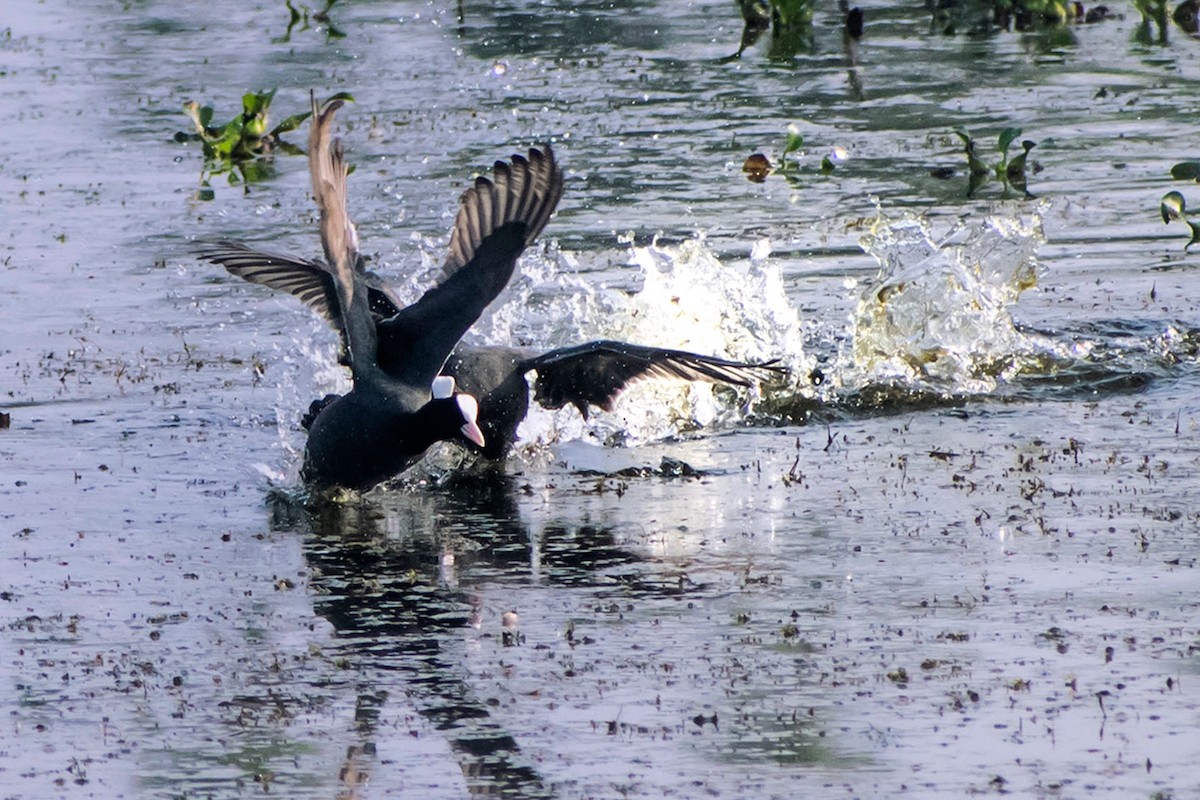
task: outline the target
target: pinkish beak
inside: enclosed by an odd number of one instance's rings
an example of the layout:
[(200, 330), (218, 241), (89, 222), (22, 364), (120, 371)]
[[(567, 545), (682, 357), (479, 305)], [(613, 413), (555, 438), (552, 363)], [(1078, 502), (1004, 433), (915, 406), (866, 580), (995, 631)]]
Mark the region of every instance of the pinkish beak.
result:
[(478, 410), (478, 402), (473, 395), (463, 393), (454, 395), (465, 423), (459, 428), (463, 436), (480, 447), (485, 447), (485, 439), (482, 431), (477, 423)]
[(460, 430), (466, 438), (480, 447), (485, 447), (485, 439), (482, 430), (475, 421), (470, 421), (462, 426)]

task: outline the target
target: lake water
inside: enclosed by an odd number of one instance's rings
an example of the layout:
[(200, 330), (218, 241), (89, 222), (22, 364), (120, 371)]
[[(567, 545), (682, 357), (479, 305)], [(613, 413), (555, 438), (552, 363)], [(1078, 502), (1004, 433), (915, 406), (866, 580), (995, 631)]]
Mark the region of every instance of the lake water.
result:
[[(0, 434), (0, 794), (7, 798), (734, 797), (1189, 797), (1200, 793), (1200, 606), (1196, 548), (1200, 540), (1200, 280), (1182, 223), (1162, 224), (1158, 199), (1173, 189), (1200, 205), (1200, 186), (1170, 180), (1170, 165), (1197, 157), (1200, 43), (1177, 28), (1146, 34), (1131, 6), (1103, 22), (1033, 32), (973, 31), (969, 11), (951, 35), (922, 8), (866, 3), (863, 40), (848, 47), (837, 12), (822, 5), (807, 36), (740, 46), (742, 22), (734, 2), (346, 3), (290, 31), (284, 3), (7, 1), (0, 22), (0, 215), (0, 408), (12, 421)], [(435, 273), (460, 191), (495, 159), (551, 139), (568, 175), (560, 211), (474, 339), (551, 347), (603, 336), (745, 358), (779, 358), (794, 371), (755, 400), (705, 388), (643, 383), (585, 424), (574, 412), (532, 413), (504, 477), (481, 474), (444, 449), (400, 485), (356, 501), (306, 508), (295, 482), (308, 400), (342, 385), (330, 333), (299, 304), (192, 259), (190, 241), (223, 236), (309, 257), (319, 252), (304, 157), (277, 154), (272, 179), (246, 187), (206, 174), (198, 143), (178, 143), (188, 99), (214, 105), (216, 123), (234, 117), (244, 92), (277, 87), (273, 120), (307, 109), (308, 92), (354, 94), (338, 121), (351, 164), (351, 207), (373, 267), (414, 297)], [(972, 131), (988, 164), (1005, 127), (1034, 142), (1026, 194), (993, 178), (971, 193), (957, 125)], [(805, 139), (794, 170), (750, 182), (741, 166), (756, 151), (778, 164), (789, 124)]]

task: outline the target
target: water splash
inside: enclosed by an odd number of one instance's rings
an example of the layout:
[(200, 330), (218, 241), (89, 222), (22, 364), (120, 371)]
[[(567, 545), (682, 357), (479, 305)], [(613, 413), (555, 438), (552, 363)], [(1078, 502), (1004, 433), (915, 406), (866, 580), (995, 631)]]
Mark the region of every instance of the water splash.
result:
[[(796, 373), (811, 371), (813, 361), (805, 354), (798, 312), (787, 299), (779, 266), (766, 258), (768, 247), (757, 247), (756, 257), (744, 263), (721, 263), (701, 236), (672, 247), (656, 243), (639, 248), (626, 236), (625, 269), (612, 281), (600, 281), (580, 272), (578, 257), (549, 247), (524, 260), (507, 299), (469, 335), (475, 340), (493, 344), (518, 344), (548, 349), (603, 338), (685, 350), (748, 361), (781, 360)], [(555, 412), (533, 409), (519, 432), (523, 441), (539, 446), (557, 441), (582, 439), (614, 446), (669, 438), (695, 429), (725, 426), (745, 419), (747, 397), (722, 387), (669, 381), (636, 382), (621, 396), (613, 413), (596, 411), (585, 422), (573, 408)]]
[[(466, 337), (471, 342), (549, 349), (606, 337), (751, 361), (778, 359), (792, 371), (788, 380), (772, 382), (749, 414), (746, 392), (667, 380), (636, 383), (618, 399), (614, 412), (595, 411), (586, 421), (571, 407), (552, 412), (534, 405), (520, 431), (519, 455), (531, 462), (551, 458), (547, 444), (582, 440), (615, 447), (667, 439), (701, 429), (871, 413), (991, 396), (1042, 398), (1065, 393), (1136, 390), (1163, 371), (1163, 365), (1196, 364), (1200, 332), (1187, 329), (1128, 329), (1117, 320), (1108, 327), (1038, 332), (1018, 324), (1012, 310), (1024, 291), (1036, 287), (1042, 270), (1037, 258), (1046, 203), (962, 220), (938, 236), (928, 220), (908, 212), (890, 217), (881, 210), (860, 244), (881, 268), (864, 290), (855, 282), (856, 308), (848, 321), (803, 320), (786, 294), (781, 265), (765, 239), (752, 243), (750, 258), (720, 261), (702, 236), (674, 245), (635, 246), (631, 236), (622, 239), (623, 249), (574, 254), (545, 243), (526, 254), (508, 289)], [(277, 420), (286, 473), (296, 474), (304, 444), (298, 421), (312, 399), (350, 388), (345, 370), (337, 364), (335, 337), (315, 319), (308, 336), (299, 336), (279, 360), (285, 365), (278, 386)], [(409, 303), (439, 279), (441, 250), (437, 241), (414, 236), (405, 257), (417, 250), (422, 261), (394, 286)], [(465, 462), (461, 448), (437, 448), (416, 480), (459, 469)], [(805, 341), (830, 343), (819, 364), (806, 350)], [(266, 477), (276, 484), (287, 482), (274, 472)]]
[(255, 465), (258, 472), (273, 486), (294, 485), (298, 480), (307, 435), (300, 424), (312, 401), (331, 393), (344, 394), (352, 388), (348, 371), (338, 363), (337, 337), (323, 320), (309, 317), (307, 336), (298, 334), (287, 349), (276, 346), (276, 417), (278, 446), (282, 456), (277, 465)]
[(844, 385), (901, 384), (908, 388), (954, 394), (983, 394), (995, 391), (998, 381), (1011, 377), (1047, 357), (1069, 357), (1052, 339), (1019, 330), (1010, 310), (1023, 292), (1036, 286), (1040, 270), (1036, 251), (1045, 240), (1041, 225), (1046, 204), (1039, 204), (1029, 214), (1010, 216), (995, 214), (973, 221), (959, 221), (946, 236), (936, 238), (927, 219), (908, 214), (893, 219), (881, 212), (860, 244), (880, 265), (880, 274), (861, 295), (853, 320), (853, 359), (840, 377)]

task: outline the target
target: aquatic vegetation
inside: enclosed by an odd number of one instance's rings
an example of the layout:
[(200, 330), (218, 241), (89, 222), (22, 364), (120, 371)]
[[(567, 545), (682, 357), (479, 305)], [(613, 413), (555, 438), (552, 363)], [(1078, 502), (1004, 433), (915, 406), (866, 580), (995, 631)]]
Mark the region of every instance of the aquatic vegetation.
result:
[[(795, 184), (800, 176), (800, 161), (804, 140), (797, 125), (791, 123), (786, 130), (786, 139), (777, 165), (773, 165), (768, 157), (759, 151), (748, 157), (743, 164), (743, 171), (751, 182), (762, 183), (771, 173), (778, 173)], [(846, 154), (843, 148), (835, 148), (823, 157), (818, 171), (825, 176), (836, 170), (836, 162), (844, 159)]]
[(996, 149), (1001, 158), (995, 165), (989, 165), (980, 157), (974, 138), (963, 128), (957, 127), (952, 130), (963, 142), (968, 163), (969, 177), (968, 197), (973, 196), (977, 189), (993, 174), (1004, 185), (1006, 193), (1010, 186), (1019, 190), (1027, 197), (1031, 197), (1026, 189), (1026, 173), (1029, 152), (1036, 146), (1036, 142), (1029, 140), (1020, 141), (1022, 152), (1009, 159), (1009, 148), (1020, 136), (1023, 130), (1013, 127), (1004, 129), (998, 136)]
[(952, 37), (962, 31), (972, 35), (986, 34), (997, 31), (1020, 31), (1062, 29), (1073, 23), (1096, 23), (1110, 18), (1114, 15), (1106, 5), (1096, 5), (1089, 9), (1081, 3), (1070, 0), (952, 0), (936, 0), (931, 6), (933, 30)]
[(813, 0), (738, 0), (738, 5), (747, 29), (752, 29), (760, 34), (770, 28), (775, 36), (785, 35), (787, 31), (811, 26), (813, 19)]
[[(195, 133), (178, 132), (174, 138), (179, 142), (200, 141), (205, 162), (199, 198), (205, 200), (213, 198), (209, 178), (228, 173), (230, 183), (246, 185), (267, 180), (275, 176), (271, 157), (276, 150), (291, 155), (302, 155), (303, 151), (282, 139), (282, 134), (295, 130), (311, 115), (309, 111), (288, 116), (276, 126), (270, 128), (269, 109), (277, 90), (244, 94), (242, 112), (221, 126), (213, 126), (214, 108), (189, 100), (182, 107), (195, 126)], [(354, 100), (349, 94), (342, 92), (329, 99)]]
[(1141, 16), (1141, 24), (1136, 37), (1142, 41), (1150, 41), (1152, 29), (1157, 29), (1159, 42), (1166, 43), (1169, 20), (1174, 21), (1177, 26), (1186, 33), (1194, 35), (1200, 32), (1200, 2), (1196, 0), (1185, 0), (1177, 5), (1172, 12), (1168, 0), (1134, 0), (1134, 5)]
[(329, 12), (338, 0), (325, 0), (324, 7), (318, 11), (314, 11), (307, 6), (302, 5), (298, 8), (292, 4), (292, 0), (285, 0), (285, 5), (289, 13), (289, 20), (286, 31), (281, 37), (271, 40), (276, 43), (289, 43), (294, 30), (301, 32), (310, 30), (312, 26), (310, 20), (324, 25), (327, 38), (332, 39), (344, 38), (346, 34), (333, 23), (329, 16)]
[(765, 154), (761, 153), (754, 153), (748, 157), (743, 164), (743, 171), (751, 182), (762, 183), (773, 170), (772, 164)]
[(1190, 228), (1191, 238), (1185, 246), (1185, 250), (1200, 241), (1200, 222), (1193, 221), (1188, 218), (1185, 199), (1181, 192), (1173, 191), (1163, 196), (1160, 202), (1160, 212), (1165, 225), (1177, 219), (1182, 221)]
[[(767, 53), (769, 58), (776, 61), (790, 60), (799, 54), (816, 51), (816, 42), (813, 21), (813, 0), (737, 0), (743, 21), (743, 28), (738, 50), (733, 54), (722, 59), (722, 63), (738, 60), (744, 51), (758, 42), (768, 29), (772, 33)], [(863, 34), (864, 24), (863, 12), (858, 7), (848, 8), (843, 3), (838, 6), (845, 14), (843, 38), (849, 51)], [(857, 55), (850, 54), (851, 62), (857, 62)]]
[(211, 106), (202, 106), (195, 101), (185, 101), (184, 110), (196, 128), (195, 138), (202, 142), (205, 157), (213, 159), (246, 160), (271, 152), (278, 146), (284, 145), (279, 138), (280, 134), (296, 129), (311, 113), (305, 112), (290, 116), (273, 128), (269, 129), (269, 108), (277, 91), (248, 93), (243, 96), (243, 112), (218, 128), (212, 125), (214, 110)]
[(813, 0), (771, 0), (770, 4), (772, 21), (776, 31), (802, 26), (811, 25), (813, 20)]
[(1200, 162), (1195, 161), (1179, 162), (1171, 167), (1171, 178), (1178, 180), (1193, 180), (1200, 183)]
[(772, 32), (769, 54), (770, 58), (778, 60), (789, 59), (802, 52), (810, 52), (814, 47), (813, 25), (813, 0), (737, 0), (743, 20), (743, 29), (738, 51), (723, 61), (737, 60), (745, 50), (755, 44), (768, 29)]

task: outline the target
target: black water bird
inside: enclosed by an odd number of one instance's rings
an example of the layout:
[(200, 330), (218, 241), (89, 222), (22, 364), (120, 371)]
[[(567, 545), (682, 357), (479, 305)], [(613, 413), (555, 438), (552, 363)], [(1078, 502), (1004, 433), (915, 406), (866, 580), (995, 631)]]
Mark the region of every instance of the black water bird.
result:
[[(538, 373), (533, 386), (534, 400), (552, 410), (573, 404), (586, 419), (591, 405), (610, 411), (618, 394), (636, 379), (659, 377), (705, 381), (752, 387), (767, 374), (787, 371), (773, 362), (745, 363), (683, 351), (602, 340), (543, 352), (513, 347), (458, 345), (441, 366), (441, 375), (453, 379), (458, 388), (479, 400), (478, 424), (484, 436), (453, 435), (454, 440), (493, 461), (505, 458), (515, 441), (517, 428), (528, 412), (530, 400), (529, 372)], [(331, 282), (314, 280), (327, 272), (308, 261), (257, 251), (242, 244), (224, 241), (201, 254), (247, 280), (290, 292), (327, 318), (343, 335), (343, 350), (353, 349), (346, 328), (330, 310), (338, 307)], [(384, 373), (401, 376), (410, 370), (412, 328), (397, 328), (392, 321), (406, 312), (394, 291), (358, 262), (356, 276), (366, 289), (366, 300), (376, 333), (376, 363)], [(486, 229), (494, 215), (503, 213), (504, 204), (477, 198), (490, 196), (491, 183), (481, 177), (467, 193), (450, 241), (447, 272), (470, 257), (462, 243), (480, 239), (472, 231)], [(516, 254), (541, 231), (562, 190), (561, 175), (554, 166), (549, 179), (554, 200), (529, 220)], [(302, 422), (312, 436), (329, 410), (342, 400), (337, 394), (314, 401)], [(514, 156), (512, 167), (496, 163), (495, 186), (508, 182), (525, 160)], [(548, 146), (545, 155), (530, 150), (529, 165), (554, 158)], [(504, 241), (503, 230), (497, 230), (484, 244)], [(517, 243), (515, 232), (506, 253)]]
[[(530, 405), (529, 372), (537, 375), (532, 387), (534, 400), (544, 408), (556, 410), (572, 404), (588, 420), (591, 406), (612, 412), (618, 395), (636, 380), (658, 378), (724, 383), (752, 389), (767, 375), (788, 371), (774, 362), (740, 362), (673, 349), (650, 347), (610, 340), (601, 340), (540, 352), (531, 348), (459, 345), (445, 363), (441, 374), (454, 380), (456, 388), (477, 398), (479, 406), (478, 422), (483, 433), (484, 443), (456, 436), (458, 442), (493, 462), (505, 458), (517, 440), (517, 428), (527, 415)], [(325, 406), (339, 398), (333, 393), (313, 402), (301, 425), (310, 427)]]
[(610, 340), (601, 340), (540, 352), (528, 348), (459, 345), (447, 361), (441, 373), (454, 378), (459, 389), (474, 395), (479, 400), (479, 423), (484, 433), (485, 443), (458, 440), (487, 459), (498, 460), (506, 457), (517, 438), (517, 429), (530, 407), (529, 373), (537, 373), (533, 385), (533, 399), (544, 408), (556, 410), (572, 404), (586, 420), (591, 406), (612, 412), (617, 396), (635, 380), (661, 378), (729, 384), (751, 388), (770, 373), (785, 371), (771, 362), (745, 363), (678, 350), (645, 346)]
[(454, 391), (452, 379), (438, 377), (442, 365), (465, 331), (510, 280), (518, 256), (544, 227), (562, 194), (562, 174), (549, 147), (495, 165), (492, 180), (480, 177), (462, 197), (440, 283), (407, 307), (363, 267), (355, 229), (347, 213), (346, 166), (340, 141), (331, 137), (332, 120), (342, 101), (330, 102), (319, 112), (314, 98), (309, 144), (309, 161), (314, 196), (320, 211), (320, 231), (326, 262), (310, 261), (261, 253), (233, 241), (198, 245), (197, 256), (224, 266), (232, 274), (294, 294), (329, 321), (341, 334), (344, 361), (351, 369), (353, 389), (323, 406), (311, 421), (302, 471), (304, 481), (315, 488), (341, 487), (365, 491), (407, 469), (436, 441), (454, 439), (482, 447), (487, 443), (477, 423), (478, 404), (473, 396)]

